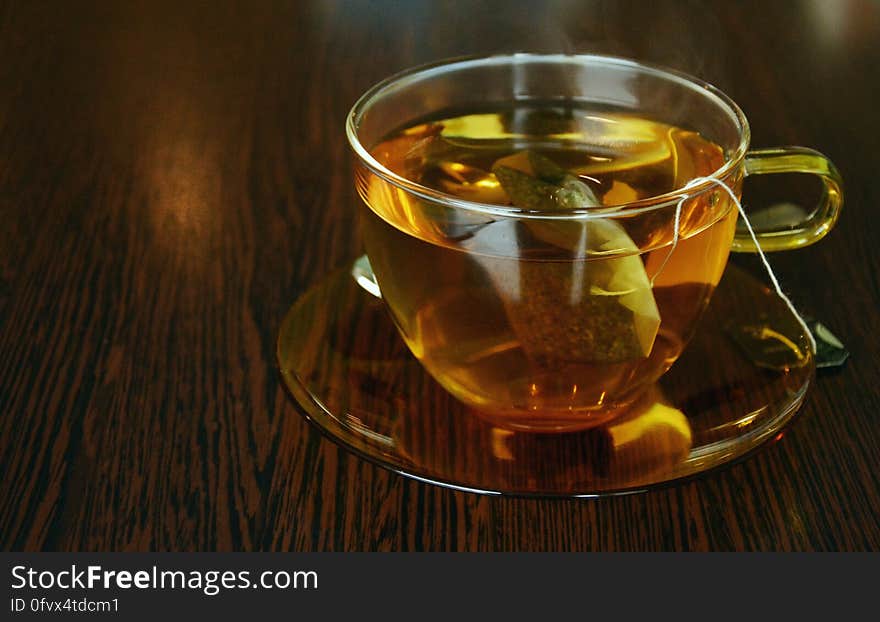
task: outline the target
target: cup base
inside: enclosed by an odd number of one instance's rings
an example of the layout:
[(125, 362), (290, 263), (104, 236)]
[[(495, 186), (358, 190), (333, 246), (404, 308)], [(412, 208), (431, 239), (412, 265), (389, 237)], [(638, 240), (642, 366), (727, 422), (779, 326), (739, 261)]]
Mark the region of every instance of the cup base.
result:
[(375, 464), (416, 479), (466, 491), (527, 496), (572, 497), (627, 493), (645, 490), (706, 472), (742, 458), (765, 443), (778, 438), (803, 401), (816, 370), (812, 356), (782, 370), (756, 366), (732, 336), (739, 327), (771, 323), (774, 330), (805, 350), (808, 338), (781, 300), (759, 281), (730, 263), (692, 340), (672, 369), (628, 406), (608, 413), (606, 422), (591, 421), (587, 430), (559, 430), (570, 421), (537, 432), (514, 429), (506, 417), (504, 428), (494, 424), (490, 416), (463, 405), (435, 382), (404, 346), (381, 301), (354, 283), (349, 266), (329, 275), (295, 302), (281, 325), (277, 354), (283, 381), (307, 420), (333, 441)]
[(522, 410), (512, 411), (502, 411), (473, 407), (470, 412), (488, 423), (501, 429), (524, 433), (563, 434), (588, 430), (604, 425), (626, 414), (636, 399), (610, 407), (590, 409), (578, 409), (547, 411), (531, 414)]

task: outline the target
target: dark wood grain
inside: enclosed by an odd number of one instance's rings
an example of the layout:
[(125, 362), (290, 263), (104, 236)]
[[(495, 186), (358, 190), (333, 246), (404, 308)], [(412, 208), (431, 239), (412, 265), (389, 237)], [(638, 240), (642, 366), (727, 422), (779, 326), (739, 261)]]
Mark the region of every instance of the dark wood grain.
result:
[[(390, 2), (303, 0), (286, 2), (12, 2), (0, 5), (0, 395), (0, 544), (4, 549), (111, 550), (880, 550), (880, 339), (877, 222), (880, 119), (880, 5), (870, 0), (790, 2)], [(642, 495), (580, 502), (487, 498), (416, 483), (365, 463), (323, 439), (303, 421), (282, 387), (273, 357), (278, 328), (286, 309), (307, 287), (360, 252), (350, 163), (341, 125), (346, 112), (363, 89), (396, 70), (441, 57), (518, 49), (608, 52), (677, 67), (718, 84), (743, 106), (752, 123), (754, 145), (802, 144), (819, 148), (835, 161), (845, 176), (847, 205), (838, 228), (819, 245), (772, 258), (794, 301), (832, 328), (853, 352), (845, 369), (818, 377), (800, 416), (782, 441), (740, 464), (691, 483)]]

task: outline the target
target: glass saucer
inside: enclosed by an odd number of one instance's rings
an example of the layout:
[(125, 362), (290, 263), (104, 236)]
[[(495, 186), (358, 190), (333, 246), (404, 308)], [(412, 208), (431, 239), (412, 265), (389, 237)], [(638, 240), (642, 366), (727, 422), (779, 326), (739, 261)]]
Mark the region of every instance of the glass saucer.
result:
[(277, 353), (283, 380), (307, 419), (333, 441), (376, 464), (418, 480), (472, 492), (550, 497), (579, 497), (638, 492), (687, 478), (740, 459), (766, 442), (778, 438), (801, 404), (816, 370), (812, 357), (806, 356), (795, 366), (774, 369), (756, 365), (732, 334), (743, 327), (766, 327), (772, 320), (772, 334), (808, 353), (806, 334), (775, 293), (741, 269), (729, 264), (695, 335), (682, 357), (626, 414), (599, 428), (568, 434), (539, 434), (505, 430), (481, 419), (441, 388), (406, 349), (380, 300), (356, 284), (351, 265), (329, 275), (295, 302), (282, 322)]

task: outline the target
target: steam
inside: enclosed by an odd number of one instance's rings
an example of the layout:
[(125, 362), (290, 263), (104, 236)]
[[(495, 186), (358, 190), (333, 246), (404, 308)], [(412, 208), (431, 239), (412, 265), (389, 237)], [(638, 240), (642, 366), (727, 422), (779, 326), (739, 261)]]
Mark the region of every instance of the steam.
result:
[(617, 0), (609, 2), (591, 2), (584, 11), (584, 0), (565, 0), (553, 6), (555, 19), (542, 20), (529, 35), (530, 51), (571, 54), (598, 54), (625, 57), (647, 63), (670, 67), (715, 83), (726, 73), (723, 50), (736, 48), (730, 45), (719, 45), (719, 38), (727, 36), (712, 6), (698, 0), (677, 0), (673, 3), (636, 0)]

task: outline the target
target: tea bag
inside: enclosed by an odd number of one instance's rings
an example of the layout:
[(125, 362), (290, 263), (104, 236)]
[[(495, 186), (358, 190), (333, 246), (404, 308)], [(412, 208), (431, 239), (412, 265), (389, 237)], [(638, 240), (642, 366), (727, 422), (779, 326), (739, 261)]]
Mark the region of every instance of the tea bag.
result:
[[(526, 236), (569, 252), (575, 261), (503, 261), (487, 259), (482, 261), (496, 287), (501, 291), (508, 318), (526, 353), (536, 361), (621, 362), (645, 357), (650, 354), (660, 323), (659, 311), (638, 248), (620, 224), (610, 219), (572, 220), (545, 220), (523, 219), (522, 223)], [(590, 187), (549, 159), (534, 152), (525, 151), (498, 160), (492, 169), (512, 204), (523, 209), (558, 211), (602, 205)], [(585, 256), (603, 254), (610, 257), (584, 261)]]

